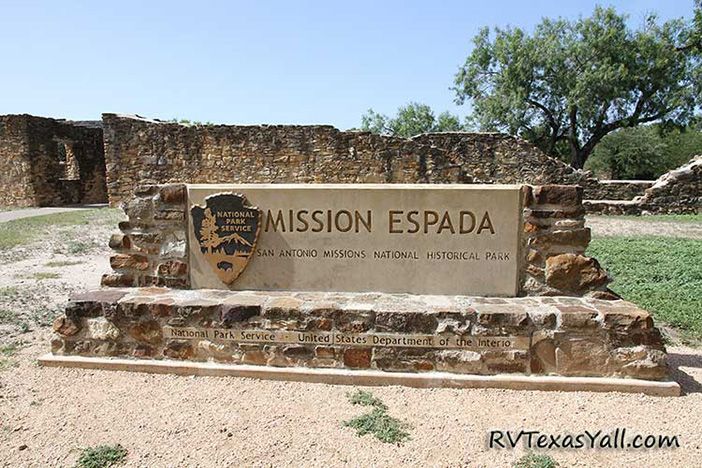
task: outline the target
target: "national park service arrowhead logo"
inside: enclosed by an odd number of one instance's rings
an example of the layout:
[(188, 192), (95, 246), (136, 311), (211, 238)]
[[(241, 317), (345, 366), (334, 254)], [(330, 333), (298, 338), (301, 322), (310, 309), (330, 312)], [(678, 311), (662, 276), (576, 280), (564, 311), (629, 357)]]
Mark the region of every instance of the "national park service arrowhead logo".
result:
[(206, 197), (204, 207), (196, 205), (191, 208), (191, 216), (195, 236), (199, 243), (201, 253), (211, 266), (221, 281), (230, 286), (246, 267), (255, 250), (261, 223), (261, 212), (258, 208), (250, 206), (244, 195), (229, 193), (221, 193)]

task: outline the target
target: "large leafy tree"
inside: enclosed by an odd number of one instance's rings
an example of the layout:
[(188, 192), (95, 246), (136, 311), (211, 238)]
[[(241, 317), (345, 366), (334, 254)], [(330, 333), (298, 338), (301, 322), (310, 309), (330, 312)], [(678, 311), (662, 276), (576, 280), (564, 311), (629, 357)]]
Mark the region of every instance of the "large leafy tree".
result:
[(702, 130), (697, 128), (699, 118), (689, 128), (672, 128), (656, 124), (620, 129), (604, 137), (594, 150), (584, 167), (593, 171), (599, 178), (629, 179), (655, 179), (664, 173), (669, 171), (686, 163), (694, 156), (702, 153)]
[(411, 137), (419, 134), (448, 131), (457, 131), (464, 130), (459, 118), (446, 111), (436, 116), (433, 110), (428, 105), (412, 102), (398, 109), (396, 116), (392, 117), (377, 113), (370, 108), (362, 117), (361, 130), (380, 134), (407, 137)]
[(486, 27), (474, 39), (475, 47), (455, 77), (456, 102), (472, 101), (476, 123), (481, 129), (504, 131), (527, 138), (551, 155), (568, 157), (573, 167), (582, 168), (588, 157), (604, 136), (616, 130), (655, 121), (668, 122), (684, 126), (689, 122), (700, 103), (702, 88), (701, 43), (702, 17), (698, 7), (693, 21), (678, 19), (661, 23), (653, 14), (638, 29), (627, 27), (626, 16), (618, 14), (614, 9), (597, 7), (591, 17), (574, 21), (543, 19), (531, 35), (520, 28), (495, 29), (492, 35)]

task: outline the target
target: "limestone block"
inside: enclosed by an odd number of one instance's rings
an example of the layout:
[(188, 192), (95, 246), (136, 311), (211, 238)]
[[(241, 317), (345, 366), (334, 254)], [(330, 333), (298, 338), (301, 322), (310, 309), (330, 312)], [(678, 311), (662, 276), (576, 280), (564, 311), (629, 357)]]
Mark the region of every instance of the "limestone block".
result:
[(120, 330), (112, 323), (107, 320), (103, 317), (98, 317), (94, 318), (89, 318), (85, 320), (85, 338), (104, 341), (107, 340), (117, 340), (120, 336)]

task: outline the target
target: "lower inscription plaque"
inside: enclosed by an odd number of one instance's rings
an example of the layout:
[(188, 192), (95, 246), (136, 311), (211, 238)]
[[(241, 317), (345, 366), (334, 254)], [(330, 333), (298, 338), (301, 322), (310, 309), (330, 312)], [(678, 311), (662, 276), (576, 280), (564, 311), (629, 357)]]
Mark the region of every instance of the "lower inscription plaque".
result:
[(469, 349), (507, 349), (526, 350), (529, 346), (529, 337), (523, 336), (431, 335), (409, 334), (371, 333), (309, 332), (232, 329), (200, 328), (186, 327), (164, 327), (165, 338), (172, 339), (227, 341), (245, 343), (323, 345), (389, 347), (446, 348)]

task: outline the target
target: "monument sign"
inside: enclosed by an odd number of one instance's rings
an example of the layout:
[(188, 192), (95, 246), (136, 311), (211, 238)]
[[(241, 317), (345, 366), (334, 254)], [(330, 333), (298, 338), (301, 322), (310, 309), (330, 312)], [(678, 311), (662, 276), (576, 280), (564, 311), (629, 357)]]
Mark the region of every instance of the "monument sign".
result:
[(596, 260), (584, 254), (591, 237), (585, 223), (581, 188), (570, 186), (394, 185), (196, 185), (174, 184), (142, 187), (124, 207), (129, 218), (110, 239), (112, 272), (103, 276), (103, 289), (72, 297), (64, 315), (55, 320), (52, 354), (41, 359), (41, 364), (197, 374), (237, 375), (343, 383), (469, 386), (571, 390), (621, 390), (663, 395), (679, 395), (679, 385), (667, 381), (665, 345), (648, 312), (622, 300), (607, 288), (608, 276)]
[[(520, 221), (520, 186), (339, 184), (335, 185), (253, 185), (189, 185), (188, 190), (192, 228), (189, 232), (191, 279), (192, 287), (245, 290), (330, 291), (515, 296), (518, 288), (518, 248)], [(241, 211), (240, 196), (259, 209), (255, 216), (253, 209)], [(227, 249), (237, 249), (237, 256), (232, 256), (230, 261), (223, 260)], [(229, 281), (221, 267), (237, 274), (236, 281)], [(220, 244), (207, 248), (213, 236)], [(257, 235), (258, 239), (252, 258), (248, 259)], [(210, 214), (203, 222), (203, 212)]]

